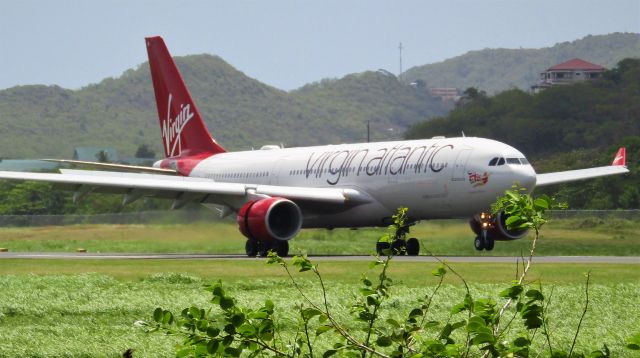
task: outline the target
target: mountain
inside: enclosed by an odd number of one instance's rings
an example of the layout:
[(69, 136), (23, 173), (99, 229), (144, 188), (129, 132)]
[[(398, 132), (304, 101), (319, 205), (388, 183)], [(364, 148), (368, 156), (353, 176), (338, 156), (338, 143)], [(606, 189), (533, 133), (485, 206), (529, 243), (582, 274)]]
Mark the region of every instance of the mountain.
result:
[[(290, 92), (283, 91), (250, 78), (218, 57), (209, 55), (196, 55), (175, 58), (210, 131), (222, 145), (231, 150), (256, 148), (266, 144), (282, 144), (289, 146), (332, 144), (366, 140), (366, 121), (371, 121), (372, 140), (399, 139), (408, 127), (425, 119), (445, 114), (451, 108), (428, 95), (425, 89), (409, 86), (398, 81), (396, 77), (383, 71), (358, 73), (336, 79), (319, 81)], [(0, 158), (70, 157), (75, 146), (103, 146), (116, 148), (121, 156), (131, 156), (143, 143), (158, 154), (162, 153), (157, 115), (148, 67), (145, 63), (117, 78), (110, 78), (78, 90), (69, 90), (54, 86), (20, 86), (0, 91)], [(537, 80), (538, 72), (574, 56), (610, 67), (623, 57), (640, 56), (640, 34), (618, 33), (603, 36), (591, 36), (539, 50), (512, 50), (504, 49), (475, 51), (440, 63), (412, 68), (402, 78), (410, 80), (423, 79), (429, 87), (477, 87), (488, 92), (515, 87), (527, 88)]]
[(640, 34), (634, 33), (614, 33), (607, 35), (587, 36), (576, 41), (559, 43), (551, 47), (538, 49), (485, 49), (471, 52), (437, 63), (414, 67), (406, 71), (403, 75), (405, 81), (412, 82), (420, 79), (426, 82), (427, 87), (455, 87), (463, 90), (469, 87), (475, 87), (491, 94), (516, 87), (527, 91), (537, 81), (540, 73), (554, 65), (574, 58), (578, 58), (610, 68), (623, 58), (634, 57), (640, 57)]
[[(399, 139), (407, 127), (427, 117), (444, 114), (448, 108), (425, 91), (402, 84), (393, 76), (378, 72), (368, 72), (350, 75), (338, 80), (327, 80), (306, 86), (290, 93), (274, 88), (248, 77), (217, 56), (205, 55), (192, 55), (175, 59), (210, 131), (222, 145), (231, 150), (248, 149), (270, 143), (289, 146), (339, 143), (366, 140), (366, 120), (371, 120), (374, 139)], [(148, 66), (147, 62), (137, 68), (126, 71), (120, 78), (110, 78), (75, 91), (53, 86), (20, 86), (0, 91), (0, 125), (3, 129), (0, 144), (0, 158), (70, 157), (75, 146), (103, 146), (114, 147), (122, 154), (133, 154), (140, 145), (145, 144), (157, 153), (162, 153), (159, 124)]]

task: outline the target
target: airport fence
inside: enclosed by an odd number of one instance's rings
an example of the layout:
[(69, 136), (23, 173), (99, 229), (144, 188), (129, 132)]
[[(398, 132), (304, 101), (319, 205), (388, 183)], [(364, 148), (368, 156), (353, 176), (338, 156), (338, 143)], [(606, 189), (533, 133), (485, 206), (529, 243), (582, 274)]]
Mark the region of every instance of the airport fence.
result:
[(589, 218), (608, 219), (610, 218), (615, 219), (631, 220), (636, 221), (640, 220), (640, 209), (628, 209), (622, 210), (551, 210), (551, 218), (562, 219), (585, 219)]
[[(231, 221), (236, 217), (231, 215), (225, 219), (220, 219), (218, 211), (202, 209), (203, 210), (176, 210), (131, 212), (85, 215), (0, 215), (0, 227), (13, 227), (20, 226), (25, 227), (77, 225), (84, 224), (112, 224), (116, 225), (139, 224), (185, 224), (226, 220)], [(616, 219), (640, 221), (640, 210), (559, 210), (551, 212), (552, 218), (559, 219), (587, 219), (592, 218), (601, 220)]]

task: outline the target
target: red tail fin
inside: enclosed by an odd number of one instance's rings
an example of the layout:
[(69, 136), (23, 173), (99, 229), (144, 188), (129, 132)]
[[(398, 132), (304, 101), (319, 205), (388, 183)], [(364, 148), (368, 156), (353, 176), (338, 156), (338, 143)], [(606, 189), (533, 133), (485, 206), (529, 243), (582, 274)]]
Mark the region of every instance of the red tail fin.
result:
[(210, 135), (180, 74), (161, 36), (146, 38), (148, 56), (160, 123), (166, 157), (183, 157), (206, 153), (214, 154), (224, 152), (224, 148), (217, 144)]
[(620, 147), (611, 165), (614, 166), (625, 166), (626, 164), (626, 151), (625, 147)]

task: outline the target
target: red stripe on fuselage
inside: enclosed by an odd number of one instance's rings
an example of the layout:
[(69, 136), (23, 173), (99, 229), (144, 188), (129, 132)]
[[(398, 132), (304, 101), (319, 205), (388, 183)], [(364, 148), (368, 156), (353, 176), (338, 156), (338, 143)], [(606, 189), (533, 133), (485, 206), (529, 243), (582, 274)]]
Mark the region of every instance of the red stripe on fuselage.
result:
[(190, 155), (185, 155), (183, 151), (183, 155), (179, 157), (174, 157), (163, 159), (160, 163), (160, 168), (177, 170), (180, 175), (185, 176), (189, 176), (195, 167), (204, 160), (214, 155), (214, 154), (205, 152), (201, 152), (196, 154)]

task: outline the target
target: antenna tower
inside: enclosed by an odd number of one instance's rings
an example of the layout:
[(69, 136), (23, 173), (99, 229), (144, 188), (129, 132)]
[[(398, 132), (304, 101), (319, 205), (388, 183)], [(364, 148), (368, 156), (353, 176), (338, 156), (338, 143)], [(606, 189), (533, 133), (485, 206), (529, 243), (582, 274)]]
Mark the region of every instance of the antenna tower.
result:
[(402, 52), (403, 48), (402, 43), (401, 41), (399, 44), (398, 50), (399, 48), (399, 73), (398, 78), (401, 82), (402, 80), (402, 69), (403, 71), (402, 64)]

